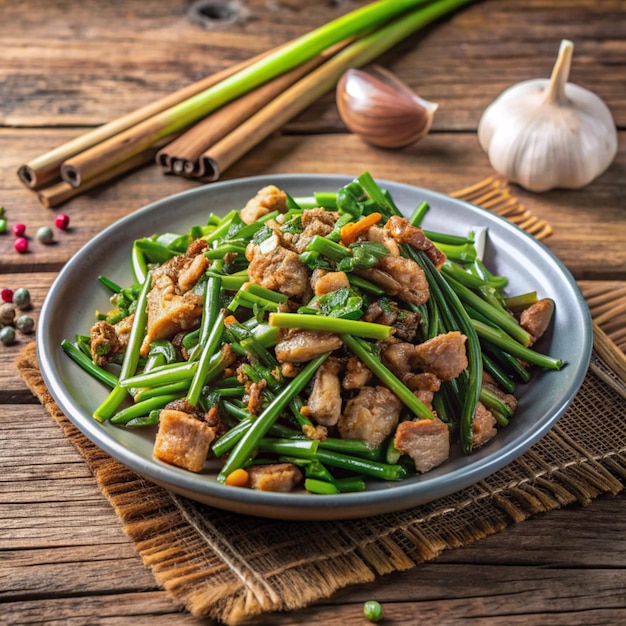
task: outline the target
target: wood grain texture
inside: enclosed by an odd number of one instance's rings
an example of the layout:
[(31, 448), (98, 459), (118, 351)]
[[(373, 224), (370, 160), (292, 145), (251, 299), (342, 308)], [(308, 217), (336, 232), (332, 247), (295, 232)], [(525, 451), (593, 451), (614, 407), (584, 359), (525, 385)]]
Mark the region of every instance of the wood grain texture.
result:
[[(0, 0), (3, 28), (0, 33), (0, 201), (10, 225), (22, 220), (31, 237), (29, 254), (17, 255), (11, 234), (0, 235), (0, 287), (26, 286), (32, 294), (34, 319), (58, 271), (78, 249), (109, 224), (147, 203), (198, 185), (194, 182), (162, 174), (155, 166), (147, 166), (76, 198), (57, 210), (47, 210), (16, 178), (17, 166), (79, 134), (230, 65), (290, 39), (364, 4), (366, 0), (240, 0), (240, 19), (204, 26), (188, 17), (191, 0), (45, 2)], [(513, 186), (514, 193), (533, 214), (549, 221), (555, 232), (545, 243), (583, 284), (585, 293), (609, 294), (626, 286), (626, 6), (622, 0), (480, 0), (412, 37), (379, 59), (418, 93), (440, 105), (431, 134), (422, 142), (401, 151), (378, 151), (346, 133), (329, 93), (225, 172), (224, 179), (276, 173), (340, 173), (355, 175), (366, 169), (377, 177), (449, 192), (494, 174), (475, 137), (482, 110), (505, 88), (521, 80), (549, 76), (561, 38), (572, 39), (576, 47), (570, 80), (599, 94), (609, 105), (619, 131), (620, 152), (609, 170), (584, 190), (531, 194)], [(195, 619), (174, 605), (143, 564), (82, 459), (20, 379), (13, 363), (19, 351), (33, 337), (20, 337), (16, 345), (0, 349), (0, 624), (128, 625), (211, 625), (209, 621)], [(384, 576), (372, 584), (343, 590), (324, 602), (293, 613), (268, 616), (266, 623), (287, 626), (299, 624), (365, 625), (361, 605), (368, 599), (380, 600), (389, 626), (480, 624), (484, 626), (626, 624), (625, 493), (529, 519), (469, 546), (444, 553), (435, 561), (407, 572)], [(55, 245), (44, 246), (33, 239), (38, 226), (51, 225), (59, 210), (71, 216), (71, 230), (55, 232)]]

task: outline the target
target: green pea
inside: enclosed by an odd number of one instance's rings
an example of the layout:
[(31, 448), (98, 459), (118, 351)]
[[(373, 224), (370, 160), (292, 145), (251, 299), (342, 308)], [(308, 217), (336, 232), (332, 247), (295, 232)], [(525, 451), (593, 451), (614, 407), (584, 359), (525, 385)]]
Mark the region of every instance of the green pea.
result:
[(377, 622), (381, 620), (383, 612), (382, 607), (379, 602), (374, 600), (370, 600), (365, 602), (363, 606), (363, 613), (365, 617), (369, 620), (373, 622)]
[(7, 225), (7, 221), (5, 218), (1, 217), (0, 218), (0, 233), (4, 233), (6, 231)]
[(31, 300), (29, 291), (25, 287), (20, 287), (14, 291), (13, 298), (13, 303), (20, 309), (25, 310), (30, 306)]
[(15, 342), (15, 329), (11, 326), (5, 326), (0, 329), (0, 341), (3, 345), (8, 346)]
[(34, 322), (33, 318), (27, 315), (22, 315), (17, 319), (16, 324), (17, 328), (24, 334), (29, 334), (33, 332), (34, 328)]

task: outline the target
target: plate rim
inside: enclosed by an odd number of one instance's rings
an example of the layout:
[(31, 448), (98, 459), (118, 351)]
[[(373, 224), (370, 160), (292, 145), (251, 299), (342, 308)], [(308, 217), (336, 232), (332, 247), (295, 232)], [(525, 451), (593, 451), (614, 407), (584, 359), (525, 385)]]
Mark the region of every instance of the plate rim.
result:
[[(412, 184), (376, 178), (379, 185), (401, 188), (412, 194), (422, 192), (429, 196), (484, 211), (489, 217), (530, 239), (533, 246), (548, 256), (575, 295), (583, 319), (581, 356), (571, 387), (572, 394), (564, 398), (550, 419), (546, 419), (528, 436), (520, 438), (507, 447), (504, 463), (501, 454), (492, 454), (478, 462), (435, 477), (440, 488), (435, 496), (422, 499), (413, 496), (419, 482), (391, 483), (389, 489), (335, 495), (287, 494), (236, 489), (207, 480), (203, 482), (208, 492), (198, 492), (189, 486), (199, 478), (192, 472), (188, 480), (178, 471), (128, 450), (122, 443), (103, 438), (101, 425), (92, 418), (84, 420), (82, 415), (75, 415), (69, 394), (53, 372), (49, 350), (61, 348), (46, 341), (55, 288), (65, 280), (81, 257), (126, 223), (141, 219), (146, 215), (176, 201), (214, 193), (231, 187), (273, 184), (284, 189), (295, 182), (313, 187), (322, 183), (340, 186), (356, 177), (340, 174), (265, 174), (215, 182), (169, 195), (144, 205), (109, 225), (82, 246), (64, 266), (55, 278), (42, 305), (36, 341), (38, 359), (45, 384), (64, 414), (90, 441), (121, 463), (148, 479), (174, 492), (223, 509), (246, 513), (252, 508), (254, 515), (299, 519), (345, 519), (406, 509), (459, 491), (494, 473), (517, 458), (547, 433), (562, 416), (573, 400), (585, 378), (592, 352), (592, 324), (589, 310), (575, 280), (565, 265), (547, 246), (507, 219), (470, 202)], [(397, 504), (407, 499), (412, 501), (405, 506)]]

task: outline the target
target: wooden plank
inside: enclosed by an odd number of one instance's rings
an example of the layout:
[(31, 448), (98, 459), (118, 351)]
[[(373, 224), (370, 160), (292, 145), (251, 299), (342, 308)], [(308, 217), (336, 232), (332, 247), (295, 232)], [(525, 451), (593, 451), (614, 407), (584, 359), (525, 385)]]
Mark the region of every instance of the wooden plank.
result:
[[(112, 623), (128, 623), (127, 619), (153, 616), (158, 625), (177, 610), (157, 587), (121, 529), (115, 514), (85, 471), (81, 458), (41, 407), (4, 404), (0, 420), (0, 458), (4, 459), (1, 484), (4, 504), (0, 508), (0, 549), (3, 555), (2, 590), (3, 612), (10, 623), (37, 623), (53, 615), (57, 621), (72, 624), (95, 612)], [(271, 616), (271, 623), (284, 625), (358, 620), (364, 601), (373, 597), (383, 603), (389, 623), (411, 623), (412, 619), (450, 624), (457, 620), (480, 619), (489, 626), (509, 623), (520, 624), (532, 613), (543, 624), (588, 624), (605, 618), (607, 623), (619, 623), (626, 609), (626, 537), (622, 531), (621, 513), (626, 495), (598, 499), (586, 508), (572, 507), (533, 518), (469, 546), (443, 553), (438, 559), (409, 571), (380, 578), (374, 584), (347, 589), (315, 606), (292, 613)], [(29, 497), (21, 494), (32, 470), (41, 475)], [(188, 616), (180, 615), (181, 623), (196, 623)], [(27, 441), (27, 451), (20, 448)]]
[[(378, 178), (408, 183), (446, 193), (480, 181), (494, 173), (473, 134), (433, 133), (416, 145), (403, 150), (385, 151), (366, 145), (355, 135), (274, 135), (225, 172), (224, 179), (279, 173), (325, 173), (329, 171), (355, 176), (367, 169)], [(626, 162), (626, 131), (620, 133), (620, 151), (616, 162), (605, 174), (584, 189), (533, 194), (513, 185), (513, 192), (532, 214), (551, 223), (555, 233), (546, 242), (578, 279), (626, 280), (626, 222), (623, 218), (624, 195), (621, 163)], [(13, 237), (0, 236), (0, 273), (49, 270), (59, 270), (69, 257), (107, 225), (148, 203), (183, 190), (197, 187), (198, 183), (171, 176), (163, 176), (156, 166), (148, 166), (119, 180), (78, 197), (60, 209), (71, 217), (71, 231), (55, 233), (57, 244), (50, 247), (31, 241), (31, 253), (20, 255), (12, 249)], [(41, 225), (52, 224), (56, 212), (41, 207), (33, 192), (24, 188), (14, 174), (17, 164), (35, 152), (35, 146), (51, 148), (72, 135), (71, 131), (32, 131), (0, 130), (0, 140), (7, 148), (0, 156), (0, 173), (4, 173), (7, 183), (2, 199), (10, 225), (18, 219), (25, 222), (32, 234)]]
[[(43, 12), (30, 3), (3, 3), (5, 21), (15, 26), (0, 36), (0, 64), (6, 75), (5, 96), (0, 104), (0, 124), (21, 126), (84, 125), (101, 124), (227, 66), (300, 35), (365, 3), (320, 3), (313, 0), (300, 3), (280, 3), (280, 10), (263, 0), (242, 3), (248, 17), (233, 24), (215, 25), (209, 32), (186, 16), (189, 2), (153, 1), (147, 11), (140, 1), (103, 5), (91, 0), (67, 12), (62, 4), (48, 5)], [(571, 79), (610, 101), (618, 126), (626, 125), (626, 96), (617, 70), (623, 69), (626, 10), (619, 0), (568, 3), (568, 20), (564, 20), (560, 6), (540, 1), (513, 0), (505, 3), (479, 2), (412, 37), (379, 60), (424, 97), (440, 103), (434, 129), (474, 130), (484, 107), (505, 88), (524, 79), (549, 77), (561, 39), (570, 38), (577, 44)], [(297, 128), (321, 131), (341, 127), (330, 98), (312, 108), (313, 114), (299, 117)]]

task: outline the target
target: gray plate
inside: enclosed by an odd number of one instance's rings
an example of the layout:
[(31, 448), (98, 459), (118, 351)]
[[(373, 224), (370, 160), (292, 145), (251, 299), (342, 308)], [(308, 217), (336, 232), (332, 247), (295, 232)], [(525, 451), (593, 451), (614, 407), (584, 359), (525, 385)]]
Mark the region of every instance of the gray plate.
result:
[(101, 232), (71, 259), (57, 277), (43, 305), (37, 335), (37, 348), (44, 380), (61, 409), (88, 438), (113, 457), (151, 481), (190, 498), (227, 510), (267, 517), (308, 520), (354, 518), (405, 509), (454, 492), (475, 483), (517, 458), (553, 426), (573, 399), (586, 375), (593, 343), (589, 310), (570, 273), (547, 248), (507, 221), (473, 205), (434, 192), (388, 181), (378, 181), (391, 192), (398, 206), (408, 214), (425, 199), (431, 206), (423, 227), (466, 236), (469, 227), (487, 227), (488, 239), (485, 261), (492, 271), (510, 278), (509, 294), (536, 290), (540, 297), (551, 297), (556, 303), (555, 323), (536, 348), (560, 358), (566, 363), (562, 370), (539, 373), (527, 386), (518, 387), (519, 407), (510, 424), (489, 443), (470, 456), (453, 455), (448, 462), (425, 474), (396, 483), (372, 483), (366, 492), (326, 496), (301, 493), (277, 494), (224, 486), (215, 480), (215, 470), (198, 475), (157, 461), (151, 456), (154, 431), (125, 429), (93, 421), (92, 412), (106, 396), (108, 390), (85, 373), (62, 352), (60, 341), (88, 331), (93, 323), (95, 311), (108, 309), (108, 291), (96, 280), (100, 273), (124, 286), (132, 282), (129, 253), (133, 239), (161, 232), (185, 232), (191, 225), (205, 223), (208, 213), (238, 209), (265, 184), (275, 184), (295, 196), (311, 195), (314, 191), (334, 191), (352, 179), (341, 176), (311, 175), (276, 175), (221, 182), (173, 195), (136, 211)]

